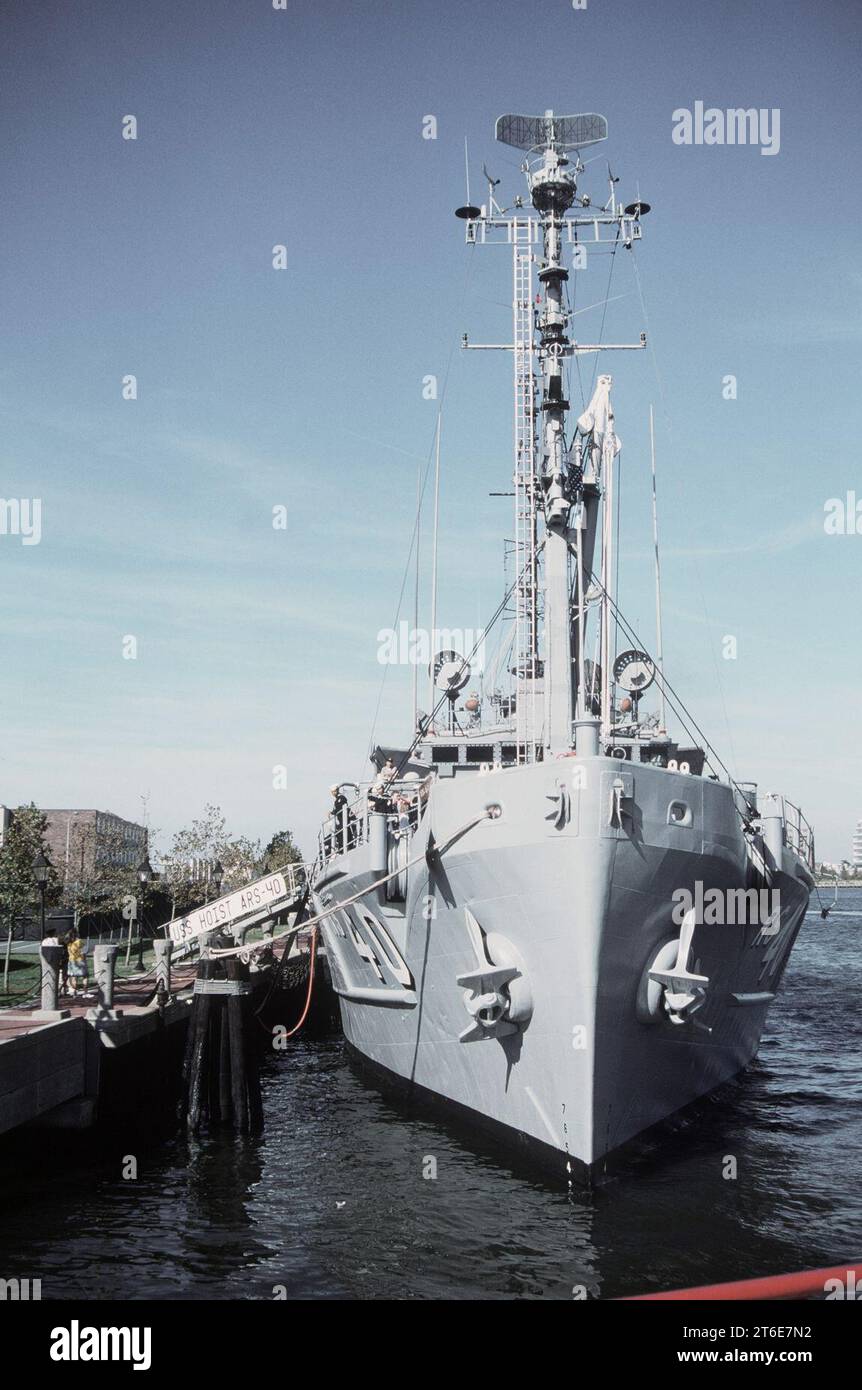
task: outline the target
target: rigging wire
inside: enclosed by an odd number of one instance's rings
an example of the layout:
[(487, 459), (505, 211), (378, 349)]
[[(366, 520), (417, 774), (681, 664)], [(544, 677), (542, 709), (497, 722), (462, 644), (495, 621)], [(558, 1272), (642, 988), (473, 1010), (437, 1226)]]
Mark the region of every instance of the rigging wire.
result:
[[(410, 544), (405, 563), (394, 621), (392, 625), (393, 630), (397, 630), (406, 588), (413, 564), (414, 548), (418, 549), (421, 509), (434, 456), (437, 433), (444, 403), (456, 347), (460, 347), (461, 340), (460, 335), (452, 344), (447, 358), (435, 422), (434, 434), (426, 459), (425, 469), (423, 473)], [(368, 755), (373, 751), (375, 734), (389, 669), (389, 664), (384, 664), (369, 737)], [(472, 272), (474, 256), (469, 254), (467, 260), (460, 302), (462, 310), (466, 300)], [(475, 251), (475, 245), (471, 245), (470, 252)]]
[[(707, 757), (707, 763), (721, 770), (729, 782), (745, 800), (745, 795), (742, 788), (713, 745), (688, 709), (683, 700), (664, 673), (659, 674), (656, 666), (656, 678), (664, 690), (668, 701), (689, 736), (699, 738), (712, 756), (712, 761)], [(591, 580), (604, 595), (608, 603), (618, 618), (620, 626), (628, 638), (641, 650), (649, 652), (651, 648), (644, 643), (635, 630), (627, 621), (594, 572), (591, 575)]]
[[(573, 291), (570, 298), (567, 283), (564, 283), (564, 293), (567, 303), (570, 320), (575, 317), (576, 308), (578, 277), (576, 272), (573, 287)], [(574, 352), (573, 358), (578, 380), (582, 409), (581, 414), (586, 410), (586, 402), (580, 365), (580, 356)], [(570, 390), (571, 374), (571, 365), (567, 363), (567, 390)]]
[[(633, 244), (631, 250), (633, 268), (652, 362), (672, 448), (675, 447), (672, 421), (656, 353), (635, 249)], [(716, 684), (721, 702), (725, 726), (733, 765), (737, 767), (738, 763), (715, 643), (710, 640), (709, 647), (715, 672)], [(701, 567), (696, 553), (692, 556), (702, 606), (708, 629), (711, 633), (713, 624), (706, 597)], [(687, 502), (687, 478), (683, 469), (681, 487)]]
[[(618, 227), (610, 257), (608, 281), (604, 300), (602, 317), (598, 340), (601, 345), (603, 339), (607, 308), (615, 263), (615, 259), (620, 237), (620, 228)], [(590, 388), (590, 396), (592, 396), (598, 371), (600, 352), (596, 352)]]
[[(513, 593), (530, 568), (533, 559), (529, 558), (503, 597), (497, 608), (478, 638), (470, 652), (462, 658), (461, 671), (468, 665), (504, 611)], [(449, 699), (449, 695), (444, 691), (428, 716), (425, 729), (417, 730), (410, 746), (401, 756), (396, 767), (396, 780), (427, 731), (433, 727), (434, 719)], [(537, 545), (536, 556), (540, 554), (544, 547), (544, 540)]]

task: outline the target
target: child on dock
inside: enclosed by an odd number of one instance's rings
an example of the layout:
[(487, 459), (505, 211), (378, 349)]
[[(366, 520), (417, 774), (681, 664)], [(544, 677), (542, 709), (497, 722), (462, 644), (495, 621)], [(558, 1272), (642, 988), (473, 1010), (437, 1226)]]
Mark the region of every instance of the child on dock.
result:
[(85, 993), (88, 982), (88, 975), (85, 948), (85, 944), (81, 939), (77, 930), (73, 927), (68, 934), (68, 969), (69, 991), (70, 995), (75, 996), (78, 992), (78, 983), (81, 982), (81, 992)]

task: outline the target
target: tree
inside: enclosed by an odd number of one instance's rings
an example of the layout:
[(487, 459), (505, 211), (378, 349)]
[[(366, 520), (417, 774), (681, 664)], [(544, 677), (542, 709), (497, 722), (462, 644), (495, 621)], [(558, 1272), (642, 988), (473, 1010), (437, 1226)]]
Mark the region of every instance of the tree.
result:
[(302, 856), (298, 846), (294, 843), (292, 832), (288, 830), (283, 830), (275, 833), (270, 840), (263, 854), (261, 865), (261, 871), (265, 873), (273, 872), (292, 864), (301, 864)]
[[(47, 819), (34, 803), (15, 809), (5, 834), (0, 856), (0, 917), (8, 929), (19, 917), (33, 912), (39, 902), (39, 892), (34, 878), (33, 861), (38, 852), (45, 853), (45, 834), (47, 827)], [(46, 899), (49, 903), (57, 897), (58, 881), (56, 870), (51, 866), (46, 892)]]
[(253, 879), (293, 863), (302, 863), (302, 857), (290, 831), (282, 830), (273, 835), (263, 852), (259, 842), (244, 836), (231, 836), (228, 831), (226, 820), (219, 807), (208, 803), (200, 817), (192, 821), (191, 826), (175, 833), (170, 851), (162, 859), (165, 883), (173, 899), (177, 913), (186, 913), (212, 896), (212, 865), (219, 860), (224, 872), (221, 892), (225, 893), (241, 887)]
[(234, 888), (239, 888), (260, 875), (260, 842), (251, 840), (241, 835), (228, 843), (222, 856), (224, 875), (223, 891), (228, 891)]
[(240, 887), (255, 877), (258, 871), (260, 856), (260, 844), (245, 837), (230, 837), (225, 819), (219, 807), (209, 803), (205, 806), (202, 816), (192, 822), (191, 826), (175, 834), (170, 851), (163, 859), (165, 880), (178, 911), (184, 912), (198, 905), (210, 896), (212, 866), (216, 860), (221, 862), (224, 872), (222, 892)]

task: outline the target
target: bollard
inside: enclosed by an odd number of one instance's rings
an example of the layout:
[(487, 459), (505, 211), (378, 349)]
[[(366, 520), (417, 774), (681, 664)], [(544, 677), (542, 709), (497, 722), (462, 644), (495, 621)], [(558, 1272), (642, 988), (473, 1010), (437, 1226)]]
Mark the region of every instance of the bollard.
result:
[(155, 964), (156, 986), (160, 1000), (167, 1002), (171, 993), (171, 971), (172, 941), (168, 938), (154, 940), (153, 944), (156, 960)]
[(56, 1012), (58, 1007), (59, 969), (63, 954), (62, 946), (41, 946), (42, 971), (41, 978), (41, 1011), (47, 1013)]
[(113, 1008), (114, 985), (116, 962), (119, 949), (119, 945), (98, 945), (94, 950), (94, 964), (99, 1005), (109, 1010)]
[(63, 948), (58, 945), (43, 945), (40, 952), (42, 965), (41, 976), (41, 1008), (32, 1012), (34, 1018), (46, 1020), (57, 1020), (70, 1017), (70, 1009), (58, 1009), (59, 970), (63, 955)]
[(119, 943), (112, 944), (108, 943), (95, 946), (93, 956), (97, 1001), (95, 1005), (88, 1013), (88, 1018), (92, 1020), (114, 1019), (121, 1016), (123, 1011), (113, 1009), (116, 960), (120, 949)]

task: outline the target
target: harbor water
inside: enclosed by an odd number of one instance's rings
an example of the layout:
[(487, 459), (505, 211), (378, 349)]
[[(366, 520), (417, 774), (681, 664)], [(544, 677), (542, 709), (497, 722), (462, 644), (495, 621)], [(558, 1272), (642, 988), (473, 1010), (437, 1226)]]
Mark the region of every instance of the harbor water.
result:
[(0, 1278), (42, 1279), (42, 1299), (606, 1298), (840, 1263), (862, 1253), (862, 1189), (859, 1182), (862, 1106), (856, 1081), (862, 1036), (862, 889), (846, 889), (825, 923), (814, 901), (789, 964), (783, 989), (771, 1010), (758, 1059), (744, 1075), (676, 1120), (600, 1186), (588, 1191), (530, 1173), (442, 1120), (383, 1096), (350, 1062), (342, 1039), (298, 1040), (263, 1064), (264, 1134), (249, 1141), (226, 1136), (191, 1142), (177, 1132), (136, 1132), (71, 1138), (51, 1131), (0, 1142)]

